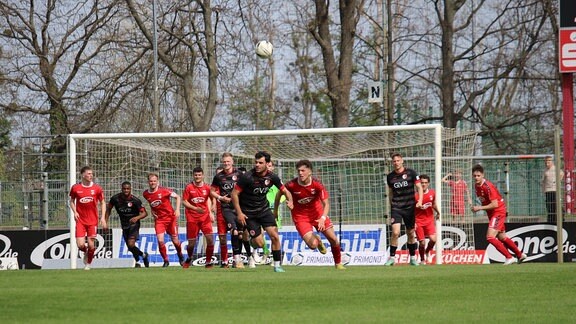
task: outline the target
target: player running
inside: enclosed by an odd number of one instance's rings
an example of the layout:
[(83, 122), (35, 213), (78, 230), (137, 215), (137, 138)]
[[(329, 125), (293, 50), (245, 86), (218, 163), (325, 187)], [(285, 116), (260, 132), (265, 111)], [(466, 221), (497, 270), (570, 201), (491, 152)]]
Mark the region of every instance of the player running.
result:
[(135, 243), (139, 238), (139, 231), (141, 224), (141, 220), (147, 217), (147, 211), (142, 205), (141, 200), (131, 194), (132, 187), (130, 182), (126, 181), (121, 184), (121, 192), (111, 197), (111, 198), (106, 206), (105, 218), (106, 222), (102, 224), (104, 230), (108, 230), (108, 225), (107, 225), (113, 206), (116, 211), (120, 219), (123, 237), (128, 249), (132, 254), (136, 262), (135, 267), (141, 267), (138, 262), (141, 257), (145, 267), (149, 267), (149, 259), (148, 253), (142, 251), (137, 247)]
[(205, 268), (212, 268), (212, 257), (214, 249), (214, 242), (212, 224), (214, 217), (211, 211), (212, 207), (212, 200), (210, 197), (210, 186), (203, 182), (204, 174), (202, 167), (197, 167), (193, 169), (193, 182), (187, 185), (182, 195), (182, 201), (185, 208), (186, 224), (188, 245), (187, 250), (188, 256), (183, 265), (184, 268), (189, 268), (193, 255), (199, 232), (201, 231), (206, 239), (206, 259)]
[[(436, 241), (436, 232), (434, 210), (438, 216), (440, 213), (436, 200), (436, 194), (434, 189), (429, 188), (430, 182), (430, 177), (423, 173), (420, 177), (420, 183), (423, 189), (422, 208), (415, 208), (415, 223), (416, 221), (415, 230), (417, 239), (419, 243), (420, 264), (425, 265), (431, 261), (429, 254), (434, 248)], [(420, 200), (417, 193), (415, 196), (416, 201)], [(426, 237), (430, 238), (426, 246)]]
[(75, 232), (76, 242), (79, 250), (84, 252), (83, 262), (85, 266), (83, 270), (90, 270), (92, 261), (93, 261), (95, 252), (95, 241), (98, 222), (98, 202), (100, 206), (101, 215), (100, 219), (103, 225), (105, 224), (105, 214), (106, 205), (102, 188), (97, 184), (93, 183), (93, 172), (92, 168), (88, 166), (84, 166), (80, 171), (82, 177), (81, 182), (73, 185), (69, 193), (70, 199), (69, 203), (76, 222)]
[(259, 248), (263, 247), (264, 242), (261, 227), (266, 231), (271, 241), (275, 272), (285, 272), (281, 265), (281, 245), (276, 220), (271, 210), (266, 196), (271, 186), (275, 185), (286, 195), (288, 208), (292, 208), (292, 197), (290, 192), (286, 189), (278, 176), (268, 170), (268, 164), (272, 160), (269, 153), (261, 151), (255, 154), (254, 168), (241, 176), (235, 186), (231, 194), (232, 199), (237, 215), (239, 223), (247, 226), (251, 239), (251, 245)]
[(486, 211), (489, 219), (488, 227), (486, 235), (488, 243), (492, 244), (506, 259), (503, 265), (509, 265), (514, 263), (515, 261), (508, 249), (512, 250), (518, 258), (518, 263), (523, 262), (527, 256), (521, 252), (513, 241), (506, 235), (505, 228), (505, 224), (507, 211), (505, 202), (498, 190), (493, 184), (484, 178), (484, 168), (480, 165), (475, 165), (472, 170), (473, 177), (475, 182), (475, 189), (476, 195), (483, 206), (472, 206), (472, 211), (475, 212), (482, 210)]
[[(287, 191), (291, 193), (294, 204), (291, 212), (293, 221), (298, 232), (309, 248), (313, 250), (317, 248), (324, 255), (327, 251), (319, 235), (314, 233), (314, 228), (328, 239), (334, 260), (336, 269), (341, 270), (345, 269), (341, 262), (341, 253), (339, 240), (336, 236), (332, 223), (328, 215), (329, 211), (329, 196), (323, 184), (316, 178), (312, 176), (313, 169), (312, 164), (309, 160), (301, 160), (296, 163), (298, 176), (290, 181), (285, 186)], [(279, 191), (276, 195), (274, 213), (277, 218), (278, 215), (278, 208), (283, 192)]]
[[(151, 172), (148, 176), (149, 189), (143, 192), (143, 197), (149, 202), (155, 222), (155, 229), (160, 253), (164, 261), (162, 267), (168, 267), (170, 264), (164, 239), (164, 234), (168, 232), (174, 245), (181, 265), (183, 264), (184, 258), (181, 249), (181, 244), (178, 237), (178, 220), (180, 216), (180, 209), (181, 199), (178, 194), (167, 188), (159, 186), (158, 175)], [(171, 203), (171, 198), (176, 198), (176, 208), (174, 209)]]

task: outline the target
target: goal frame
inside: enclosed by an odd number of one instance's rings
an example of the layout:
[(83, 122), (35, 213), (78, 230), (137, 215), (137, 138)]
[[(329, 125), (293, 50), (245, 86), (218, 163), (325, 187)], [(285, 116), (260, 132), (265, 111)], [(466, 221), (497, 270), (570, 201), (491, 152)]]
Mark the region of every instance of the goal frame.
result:
[[(221, 137), (225, 138), (232, 137), (241, 137), (295, 135), (305, 134), (310, 135), (318, 134), (320, 135), (333, 134), (362, 133), (372, 133), (402, 131), (432, 130), (434, 134), (433, 144), (434, 148), (434, 186), (436, 193), (436, 198), (438, 202), (442, 202), (442, 141), (442, 133), (443, 127), (439, 124), (425, 124), (423, 125), (405, 125), (362, 127), (307, 129), (275, 130), (241, 131), (197, 132), (169, 132), (147, 133), (105, 133), (83, 134), (69, 134), (67, 138), (68, 150), (68, 189), (77, 181), (77, 140), (88, 139), (118, 139), (141, 138), (166, 138)], [(78, 248), (76, 244), (75, 231), (76, 225), (73, 212), (68, 207), (70, 236), (70, 251), (71, 269), (77, 269), (77, 262)], [(442, 212), (436, 222), (437, 242), (442, 242)], [(442, 259), (442, 244), (436, 244), (436, 263), (441, 265)]]

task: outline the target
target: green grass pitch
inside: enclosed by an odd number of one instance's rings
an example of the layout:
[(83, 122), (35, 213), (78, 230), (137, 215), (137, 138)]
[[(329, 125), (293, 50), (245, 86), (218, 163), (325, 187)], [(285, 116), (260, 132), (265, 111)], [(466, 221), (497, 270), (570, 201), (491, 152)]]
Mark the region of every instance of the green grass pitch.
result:
[(338, 271), (331, 267), (304, 267), (286, 266), (286, 273), (273, 273), (271, 266), (259, 266), (255, 269), (154, 268), (128, 269), (56, 270), (25, 270), (0, 272), (0, 323), (172, 323), (382, 323), (386, 322), (407, 323), (572, 323), (576, 320), (576, 264), (528, 263), (520, 265), (468, 265), (369, 267), (349, 267), (344, 271)]

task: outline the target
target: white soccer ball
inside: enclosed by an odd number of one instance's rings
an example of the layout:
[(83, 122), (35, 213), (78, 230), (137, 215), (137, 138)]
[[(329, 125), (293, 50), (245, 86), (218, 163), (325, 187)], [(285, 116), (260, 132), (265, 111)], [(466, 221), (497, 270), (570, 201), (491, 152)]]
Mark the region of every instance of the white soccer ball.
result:
[(302, 264), (304, 260), (304, 255), (300, 253), (296, 253), (294, 254), (293, 254), (291, 259), (290, 262), (291, 265), (297, 265), (297, 266)]
[(263, 59), (267, 59), (271, 57), (273, 53), (273, 45), (269, 42), (265, 40), (261, 41), (259, 41), (256, 45), (256, 49), (255, 49), (257, 56)]

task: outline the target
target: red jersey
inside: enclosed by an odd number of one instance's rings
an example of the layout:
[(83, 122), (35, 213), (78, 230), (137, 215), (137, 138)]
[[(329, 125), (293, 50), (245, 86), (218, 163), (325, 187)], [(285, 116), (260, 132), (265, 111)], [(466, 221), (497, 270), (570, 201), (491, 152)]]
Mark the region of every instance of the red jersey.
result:
[[(433, 210), (434, 202), (436, 197), (434, 189), (429, 189), (423, 193), (422, 208), (415, 208), (415, 216), (416, 222), (423, 221), (421, 222), (427, 221), (434, 220), (434, 208)], [(416, 193), (415, 196), (416, 201), (418, 201), (418, 193)]]
[(148, 201), (150, 205), (152, 213), (156, 216), (156, 220), (175, 218), (175, 212), (170, 198), (175, 196), (174, 195), (173, 191), (167, 188), (163, 187), (159, 187), (153, 192), (148, 191), (150, 190), (145, 190), (143, 194), (144, 199)]
[(84, 186), (81, 182), (73, 185), (70, 191), (70, 196), (74, 201), (79, 217), (79, 222), (85, 225), (98, 225), (98, 211), (97, 204), (104, 199), (103, 190), (99, 185), (92, 183), (88, 186)]
[(496, 200), (498, 201), (498, 206), (496, 209), (486, 210), (488, 217), (490, 218), (495, 215), (506, 215), (506, 206), (504, 200), (496, 187), (492, 183), (485, 179), (484, 179), (481, 185), (475, 184), (475, 189), (476, 195), (479, 199), (483, 206), (489, 205), (491, 201)]
[(185, 207), (185, 214), (187, 221), (191, 221), (204, 219), (206, 217), (210, 217), (210, 211), (208, 208), (208, 201), (210, 198), (210, 186), (204, 183), (200, 186), (198, 186), (193, 183), (190, 183), (185, 187), (182, 198), (185, 202), (186, 201), (195, 207), (200, 207), (204, 209), (204, 213), (200, 214), (194, 210)]
[(305, 216), (315, 218), (320, 218), (323, 213), (323, 206), (322, 201), (329, 198), (328, 193), (322, 183), (317, 179), (313, 177), (310, 185), (302, 185), (298, 182), (298, 178), (294, 178), (285, 185), (286, 189), (292, 194), (294, 204), (294, 208), (292, 210), (292, 217)]
[(465, 196), (467, 189), (467, 183), (463, 180), (454, 181), (450, 179), (447, 183), (451, 188), (451, 213), (455, 215), (465, 215)]

